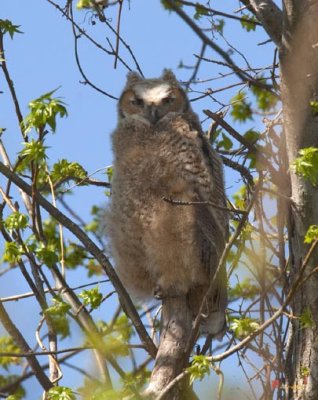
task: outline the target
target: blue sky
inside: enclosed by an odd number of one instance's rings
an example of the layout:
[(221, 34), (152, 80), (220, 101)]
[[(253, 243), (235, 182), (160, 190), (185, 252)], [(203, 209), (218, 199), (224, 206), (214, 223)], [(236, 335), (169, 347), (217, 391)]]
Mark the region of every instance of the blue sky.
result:
[[(67, 105), (69, 117), (58, 121), (57, 132), (48, 138), (49, 160), (51, 164), (62, 158), (79, 162), (90, 174), (112, 164), (110, 136), (116, 124), (116, 102), (79, 83), (82, 79), (75, 63), (73, 38), (70, 25), (53, 6), (45, 0), (1, 0), (0, 19), (9, 19), (25, 33), (15, 36), (13, 41), (7, 36), (5, 41), (6, 59), (19, 99), (23, 115), (27, 114), (29, 101), (59, 86), (57, 93)], [(187, 66), (196, 63), (193, 54), (200, 54), (201, 43), (188, 27), (176, 16), (164, 10), (159, 1), (131, 0), (130, 7), (124, 2), (120, 33), (131, 47), (146, 77), (158, 77), (164, 68), (172, 68), (179, 79), (186, 80), (193, 71), (177, 68), (181, 61)], [(117, 69), (113, 69), (113, 58), (98, 50), (82, 37), (79, 42), (79, 52), (83, 68), (92, 82), (117, 97), (124, 86), (127, 69), (119, 63)], [(254, 35), (243, 32), (238, 21), (226, 24), (224, 32), (228, 40), (242, 52), (252, 54), (250, 61), (254, 67), (271, 64), (271, 45), (257, 46), (258, 42), (266, 40), (266, 34), (260, 30)], [(21, 147), (22, 140), (4, 79), (0, 73), (0, 90), (4, 92), (0, 97), (0, 126), (7, 129), (2, 139), (13, 161)], [(106, 203), (104, 189), (92, 187), (75, 189), (69, 203), (82, 218), (89, 221), (91, 206)], [(90, 22), (92, 16), (88, 11), (75, 11), (77, 22), (91, 35), (107, 48), (107, 37), (114, 44), (114, 35), (102, 24), (98, 22), (93, 26)], [(8, 305), (7, 309), (14, 313), (14, 319), (21, 328), (26, 325), (37, 326), (38, 312), (32, 300), (24, 300), (21, 308), (21, 303)], [(237, 357), (225, 362), (225, 383), (230, 386), (229, 400), (234, 395), (238, 400), (240, 391), (245, 390), (244, 379), (237, 365)], [(30, 291), (14, 272), (0, 280), (0, 297)], [(198, 75), (199, 78), (217, 78), (220, 70), (216, 64), (204, 63)], [(202, 109), (218, 110), (219, 105), (208, 98), (193, 103), (194, 110), (203, 118)], [(239, 7), (239, 1), (226, 1), (212, 5), (230, 13)], [(200, 86), (201, 89), (222, 87), (234, 80), (230, 78), (211, 82)], [(70, 272), (69, 277), (72, 286), (86, 282), (86, 275)], [(237, 177), (227, 172), (226, 184), (229, 189), (238, 186)], [(133, 70), (135, 64), (121, 44), (119, 52)], [(116, 26), (117, 8), (112, 7), (106, 15), (112, 25)], [(218, 95), (220, 100), (227, 103), (237, 89)], [(41, 392), (29, 386), (28, 400), (38, 398)], [(69, 378), (62, 382), (70, 386), (78, 376), (71, 373)], [(234, 53), (233, 57), (241, 66), (245, 65), (242, 57)], [(259, 128), (259, 121), (252, 121), (246, 128)], [(209, 49), (205, 55), (210, 58), (220, 59)], [(227, 44), (216, 36), (217, 43), (227, 49)], [(26, 339), (34, 343), (32, 329)], [(78, 329), (74, 327), (72, 339), (77, 338)], [(93, 177), (104, 179), (104, 175), (100, 172)], [(101, 310), (100, 317), (105, 317), (107, 310)], [(0, 186), (5, 184), (0, 176)], [(202, 400), (209, 397), (202, 393)], [(198, 95), (189, 93), (190, 98)], [(213, 376), (213, 386), (217, 382)], [(67, 1), (61, 1), (62, 7)], [(211, 388), (211, 381), (206, 387)]]

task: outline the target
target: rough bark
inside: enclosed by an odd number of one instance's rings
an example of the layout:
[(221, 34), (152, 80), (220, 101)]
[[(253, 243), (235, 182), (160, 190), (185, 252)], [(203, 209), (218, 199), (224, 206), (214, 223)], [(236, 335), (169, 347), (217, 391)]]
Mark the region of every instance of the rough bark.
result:
[[(280, 50), (282, 102), (284, 113), (284, 126), (286, 137), (286, 145), (289, 164), (293, 161), (298, 154), (299, 149), (311, 146), (318, 147), (318, 117), (310, 107), (310, 102), (318, 100), (318, 3), (307, 0), (285, 0), (284, 4), (283, 31), (282, 46)], [(312, 276), (306, 283), (302, 290), (296, 293), (292, 306), (293, 314), (298, 318), (305, 309), (310, 309), (314, 326), (305, 329), (301, 327), (299, 319), (293, 319), (286, 361), (286, 399), (318, 399), (318, 276)], [(308, 250), (308, 246), (304, 244), (304, 236), (310, 225), (318, 224), (318, 189), (291, 170), (291, 193), (292, 201), (288, 217), (291, 281), (296, 274)], [(304, 274), (308, 275), (312, 269), (318, 265), (318, 251), (313, 254)]]
[[(187, 365), (188, 361), (185, 355), (185, 351), (192, 328), (192, 321), (191, 312), (188, 307), (186, 298), (183, 296), (178, 297), (169, 297), (163, 300), (162, 307), (162, 323), (160, 339), (160, 343), (156, 359), (154, 368), (152, 372), (150, 383), (145, 393), (151, 399), (156, 398), (176, 376), (180, 374)], [(165, 397), (165, 399), (173, 400), (190, 399), (196, 398), (193, 393), (191, 395), (191, 390), (187, 390), (187, 385), (181, 383), (172, 388)]]

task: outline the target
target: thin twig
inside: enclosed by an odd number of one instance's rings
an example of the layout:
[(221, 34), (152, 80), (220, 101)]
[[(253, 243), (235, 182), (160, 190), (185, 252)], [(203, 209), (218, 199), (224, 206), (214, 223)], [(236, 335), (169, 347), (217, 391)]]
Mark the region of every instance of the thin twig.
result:
[[(294, 280), (284, 301), (280, 308), (267, 320), (256, 330), (245, 338), (239, 343), (228, 350), (224, 352), (219, 355), (208, 357), (213, 362), (218, 362), (223, 360), (238, 351), (245, 347), (248, 343), (262, 332), (276, 320), (284, 312), (286, 307), (292, 299), (295, 293), (304, 282), (303, 275), (310, 259), (318, 245), (318, 238), (312, 244), (304, 259), (297, 276)], [(313, 273), (318, 271), (318, 267), (311, 271), (310, 277), (312, 274)]]
[(183, 0), (179, 0), (180, 3), (187, 6), (195, 7), (195, 8), (199, 6), (202, 10), (210, 13), (214, 15), (221, 16), (241, 22), (248, 22), (252, 24), (261, 26), (261, 25), (258, 21), (254, 21), (249, 18), (245, 17), (238, 17), (234, 15), (230, 14), (217, 10), (205, 6), (201, 4)]
[(0, 303), (0, 319), (5, 329), (23, 353), (25, 353), (29, 364), (32, 370), (38, 381), (44, 390), (48, 391), (53, 385), (52, 383), (43, 371), (35, 356), (32, 353), (32, 351), (28, 344), (21, 333), (12, 321), (1, 302)]
[(245, 215), (247, 213), (245, 210), (241, 210), (233, 208), (223, 207), (213, 202), (209, 201), (183, 201), (166, 197), (161, 198), (167, 202), (174, 205), (190, 206), (195, 205), (209, 205), (213, 207), (214, 208), (227, 212), (232, 212), (232, 213)]
[(19, 124), (20, 130), (23, 137), (23, 139), (27, 141), (27, 137), (24, 132), (23, 129), (23, 118), (20, 107), (19, 103), (15, 90), (14, 86), (13, 81), (10, 76), (7, 66), (7, 63), (5, 58), (5, 54), (3, 42), (3, 33), (0, 32), (0, 49), (1, 65), (5, 78), (6, 81), (9, 88), (12, 99), (14, 104), (17, 117)]
[[(75, 25), (73, 17), (72, 6), (70, 6), (71, 17), (73, 34), (74, 36), (74, 51), (76, 63), (80, 72), (80, 73), (84, 79), (84, 83), (87, 84), (100, 93), (104, 95), (113, 99), (118, 100), (118, 98), (103, 90), (98, 87), (89, 80), (82, 67), (81, 64), (78, 52), (78, 41), (79, 37), (75, 29)], [(46, 0), (49, 1), (51, 0)]]
[(116, 38), (116, 47), (114, 65), (114, 69), (118, 68), (117, 67), (118, 53), (119, 55), (120, 32), (121, 14), (122, 12), (123, 0), (119, 0), (119, 5), (117, 21), (117, 28), (116, 33), (117, 31)]

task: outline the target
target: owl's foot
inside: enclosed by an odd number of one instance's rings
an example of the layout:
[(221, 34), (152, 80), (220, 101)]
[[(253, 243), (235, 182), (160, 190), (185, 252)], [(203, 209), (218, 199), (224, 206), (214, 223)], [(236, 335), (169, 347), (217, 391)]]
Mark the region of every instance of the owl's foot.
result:
[(160, 285), (156, 285), (154, 289), (153, 294), (155, 298), (155, 299), (160, 300), (162, 300), (164, 298), (164, 294), (162, 289)]

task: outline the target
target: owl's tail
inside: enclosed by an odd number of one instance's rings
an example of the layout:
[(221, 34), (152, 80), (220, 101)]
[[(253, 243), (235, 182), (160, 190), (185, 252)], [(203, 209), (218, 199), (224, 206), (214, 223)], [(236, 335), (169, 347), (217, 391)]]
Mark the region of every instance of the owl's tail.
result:
[[(215, 283), (211, 294), (205, 302), (201, 320), (200, 330), (200, 334), (206, 334), (221, 341), (225, 333), (227, 325), (226, 320), (227, 294), (227, 287), (226, 282), (219, 276)], [(194, 320), (197, 315), (202, 301), (209, 287), (208, 285), (200, 285), (191, 289), (188, 295), (189, 306), (192, 312), (193, 318)]]

